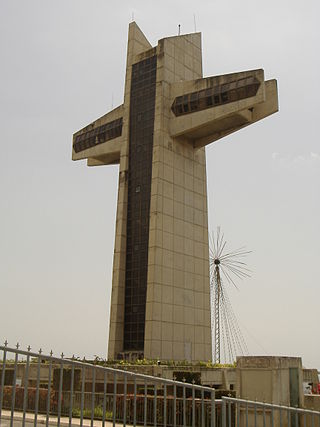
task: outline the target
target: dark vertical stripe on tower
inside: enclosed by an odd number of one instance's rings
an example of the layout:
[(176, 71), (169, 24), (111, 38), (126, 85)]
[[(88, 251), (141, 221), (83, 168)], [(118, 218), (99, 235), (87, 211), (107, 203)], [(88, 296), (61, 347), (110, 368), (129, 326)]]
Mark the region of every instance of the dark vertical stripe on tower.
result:
[(152, 56), (132, 66), (130, 106), (129, 162), (128, 189), (127, 234), (126, 264), (125, 295), (124, 340), (124, 351), (144, 351), (145, 313), (146, 303), (148, 260), (149, 226), (152, 167), (153, 138), (155, 101), (157, 56)]

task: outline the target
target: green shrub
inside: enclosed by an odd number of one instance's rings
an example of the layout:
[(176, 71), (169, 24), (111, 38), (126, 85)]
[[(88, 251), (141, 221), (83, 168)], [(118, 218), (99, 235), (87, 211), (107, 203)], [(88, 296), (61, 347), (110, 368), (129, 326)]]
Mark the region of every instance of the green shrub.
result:
[[(103, 408), (100, 406), (98, 406), (94, 408), (94, 419), (102, 419), (103, 417)], [(72, 412), (72, 416), (75, 417), (79, 417), (80, 419), (81, 413), (81, 412), (80, 408), (73, 408)], [(91, 409), (84, 409), (83, 412), (83, 417), (85, 418), (89, 418), (90, 420), (92, 412)], [(112, 411), (106, 411), (105, 415), (105, 419), (112, 419)]]

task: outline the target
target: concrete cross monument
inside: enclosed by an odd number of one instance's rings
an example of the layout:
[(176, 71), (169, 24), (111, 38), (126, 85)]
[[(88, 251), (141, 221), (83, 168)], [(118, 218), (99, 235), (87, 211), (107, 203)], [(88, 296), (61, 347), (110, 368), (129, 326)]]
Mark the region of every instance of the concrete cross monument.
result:
[(263, 69), (203, 78), (202, 72), (201, 33), (194, 33), (161, 39), (153, 48), (134, 21), (129, 26), (124, 103), (74, 134), (72, 160), (87, 159), (88, 166), (119, 164), (119, 180), (114, 257), (108, 359), (145, 357), (149, 359), (198, 361), (211, 359), (210, 294), (205, 146), (278, 111), (277, 85), (275, 80), (265, 81)]

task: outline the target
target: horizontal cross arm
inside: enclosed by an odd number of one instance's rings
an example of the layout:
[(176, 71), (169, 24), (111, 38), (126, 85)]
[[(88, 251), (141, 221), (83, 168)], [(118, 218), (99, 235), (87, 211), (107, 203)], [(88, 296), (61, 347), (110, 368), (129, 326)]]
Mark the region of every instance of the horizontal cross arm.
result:
[(172, 110), (170, 122), (170, 133), (173, 138), (190, 141), (196, 147), (202, 147), (278, 111), (277, 85), (275, 80), (264, 81), (264, 70), (253, 70), (244, 72), (177, 83), (171, 85), (171, 92)]
[(122, 140), (122, 133), (124, 109), (123, 104), (90, 124), (73, 135), (72, 156), (72, 160), (88, 159), (88, 166), (94, 166), (104, 164), (114, 164), (119, 163)]

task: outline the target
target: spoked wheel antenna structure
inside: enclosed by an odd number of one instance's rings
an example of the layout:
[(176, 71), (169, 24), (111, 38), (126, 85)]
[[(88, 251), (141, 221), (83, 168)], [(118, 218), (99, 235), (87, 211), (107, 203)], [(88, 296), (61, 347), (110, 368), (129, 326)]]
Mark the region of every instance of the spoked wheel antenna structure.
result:
[(248, 354), (248, 350), (241, 332), (226, 291), (225, 283), (231, 284), (237, 288), (236, 281), (250, 277), (250, 271), (243, 260), (251, 251), (247, 251), (244, 247), (238, 249), (234, 251), (227, 251), (227, 243), (219, 226), (217, 232), (210, 237), (210, 278), (211, 312), (212, 344), (212, 354), (214, 363), (233, 363), (237, 355), (244, 355)]

